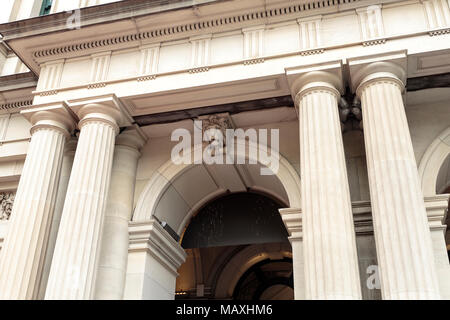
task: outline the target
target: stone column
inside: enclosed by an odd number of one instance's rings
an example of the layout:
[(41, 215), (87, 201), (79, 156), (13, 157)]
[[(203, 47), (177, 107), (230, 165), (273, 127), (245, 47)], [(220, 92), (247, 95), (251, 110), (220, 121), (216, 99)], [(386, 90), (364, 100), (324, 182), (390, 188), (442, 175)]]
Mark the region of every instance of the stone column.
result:
[(380, 275), (382, 295), (383, 299), (440, 299), (430, 233), (423, 197), (419, 183), (417, 168), (403, 102), (402, 95), (406, 78), (404, 69), (396, 63), (379, 61), (363, 65), (360, 60), (349, 61), (357, 95), (361, 98), (367, 163), (376, 244)]
[(38, 299), (44, 299), (49, 274), (54, 250), (63, 208), (70, 176), (77, 144), (77, 137), (72, 137), (66, 144), (64, 152), (60, 177), (55, 206), (49, 237), (42, 276), (40, 281)]
[(321, 71), (325, 66), (313, 66), (306, 68), (307, 72), (296, 70), (287, 71), (288, 77), (294, 77), (295, 73), (301, 73), (292, 83), (291, 88), (294, 96), (300, 123), (300, 166), (302, 190), (302, 212), (305, 279), (305, 291), (306, 299), (361, 299), (361, 293), (355, 235), (347, 175), (338, 109), (338, 101), (340, 97), (341, 81), (340, 77), (341, 67), (340, 63), (329, 71)]
[(126, 130), (117, 137), (114, 155), (112, 171), (111, 182), (106, 210), (101, 250), (96, 286), (95, 299), (111, 299), (118, 300), (122, 299), (124, 290), (128, 255), (129, 240), (128, 223), (131, 219), (135, 185), (137, 164), (140, 156), (139, 150), (144, 144), (146, 139), (143, 135), (136, 127), (132, 129)]
[(130, 241), (124, 299), (139, 300), (171, 300), (175, 299), (176, 279), (178, 275), (177, 271), (186, 258), (186, 253), (179, 243), (172, 238), (162, 227), (157, 220), (152, 220), (145, 222), (130, 222), (129, 227), (129, 235)]
[(79, 139), (67, 192), (55, 248), (46, 292), (45, 299), (92, 299), (94, 295), (96, 272), (98, 264), (100, 243), (111, 173), (115, 139), (122, 114), (116, 100), (99, 100), (101, 101), (71, 106), (77, 113), (80, 119), (79, 125), (80, 131)]
[(31, 139), (12, 211), (9, 230), (0, 254), (0, 299), (36, 299), (38, 295), (39, 284), (43, 268), (49, 234), (56, 198), (65, 142), (74, 128), (75, 123), (73, 118), (63, 103), (43, 106), (34, 106), (20, 111), (33, 125), (31, 132)]
[(285, 208), (283, 209), (279, 209), (280, 214), (287, 230), (289, 234), (289, 240), (291, 244), (292, 250), (293, 269), (294, 291), (294, 300), (305, 300), (305, 282), (304, 263), (303, 240), (302, 227), (301, 210), (294, 208)]

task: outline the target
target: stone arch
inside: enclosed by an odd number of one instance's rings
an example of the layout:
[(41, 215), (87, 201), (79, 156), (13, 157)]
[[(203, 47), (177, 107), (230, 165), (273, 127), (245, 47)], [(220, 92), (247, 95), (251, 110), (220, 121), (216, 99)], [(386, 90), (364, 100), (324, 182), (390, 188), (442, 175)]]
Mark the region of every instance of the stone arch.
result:
[(421, 183), (422, 189), (424, 196), (431, 196), (436, 195), (436, 185), (440, 169), (446, 160), (450, 155), (450, 127), (449, 127), (439, 134), (439, 135), (429, 146), (425, 152), (421, 160), (418, 168), (419, 178)]
[(281, 243), (277, 244), (262, 244), (249, 246), (233, 256), (223, 269), (219, 270), (217, 281), (215, 288), (215, 298), (228, 298), (232, 296), (234, 288), (243, 274), (254, 265), (266, 259), (274, 260), (282, 258), (292, 258), (292, 253), (289, 244), (285, 243)]
[[(147, 221), (151, 219), (154, 214), (160, 200), (162, 196), (171, 185), (171, 182), (185, 173), (196, 164), (174, 164), (170, 159), (160, 167), (152, 176), (144, 188), (137, 202), (132, 221)], [(301, 204), (300, 178), (297, 172), (287, 159), (280, 155), (279, 158), (279, 167), (277, 172), (274, 176), (281, 184), (287, 196), (287, 201), (290, 207), (295, 208), (300, 208)], [(227, 191), (222, 189), (218, 189), (206, 195), (192, 206), (184, 217), (181, 222), (171, 226), (180, 236), (190, 218), (201, 206), (218, 196), (225, 193)], [(259, 145), (243, 140), (236, 140), (236, 146), (244, 144), (246, 146), (244, 153), (239, 153), (240, 148), (237, 148), (236, 156), (243, 159), (255, 161), (262, 166), (266, 166), (269, 164), (250, 156), (258, 153)], [(279, 197), (268, 189), (262, 189), (260, 190), (275, 197)], [(191, 156), (199, 148), (203, 145), (197, 145), (191, 151)], [(271, 153), (272, 149), (267, 147), (268, 152)], [(167, 212), (168, 216), (172, 212)]]

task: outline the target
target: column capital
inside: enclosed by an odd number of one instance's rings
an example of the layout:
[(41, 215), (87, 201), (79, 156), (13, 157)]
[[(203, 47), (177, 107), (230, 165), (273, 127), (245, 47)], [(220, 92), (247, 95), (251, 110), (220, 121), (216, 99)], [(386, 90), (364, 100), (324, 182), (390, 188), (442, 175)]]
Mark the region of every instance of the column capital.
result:
[(126, 127), (132, 125), (132, 117), (117, 97), (113, 94), (71, 100), (67, 101), (71, 109), (76, 113), (80, 120), (78, 127), (81, 128), (86, 122), (97, 121), (108, 123), (115, 127), (117, 134), (119, 127)]
[(330, 91), (338, 97), (345, 92), (342, 79), (342, 60), (328, 62), (303, 66), (290, 67), (285, 69), (286, 76), (292, 96), (296, 104), (298, 104), (300, 97), (312, 90), (322, 89)]
[(350, 73), (350, 83), (352, 92), (354, 92), (360, 97), (361, 90), (375, 81), (379, 81), (383, 80), (387, 81), (391, 81), (399, 86), (400, 90), (403, 90), (406, 83), (406, 73), (407, 55), (405, 50), (399, 51), (379, 54), (347, 59)]
[(133, 125), (133, 126), (128, 127), (116, 137), (116, 146), (123, 146), (128, 147), (137, 151), (138, 151), (143, 147), (146, 142), (148, 138), (141, 128), (140, 129), (137, 125)]
[(76, 126), (77, 120), (78, 120), (75, 114), (70, 110), (65, 102), (54, 102), (54, 103), (34, 105), (22, 108), (20, 112), (32, 125), (31, 134), (32, 134), (37, 130), (41, 128), (51, 128), (62, 131), (68, 139)]

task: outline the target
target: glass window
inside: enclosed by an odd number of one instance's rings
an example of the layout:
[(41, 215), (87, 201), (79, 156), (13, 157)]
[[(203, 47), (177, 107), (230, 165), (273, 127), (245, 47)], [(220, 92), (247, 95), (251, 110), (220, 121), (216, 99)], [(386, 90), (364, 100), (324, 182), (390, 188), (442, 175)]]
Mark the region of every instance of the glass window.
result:
[(52, 0), (43, 0), (40, 12), (40, 16), (46, 15), (50, 13), (50, 11), (52, 4)]

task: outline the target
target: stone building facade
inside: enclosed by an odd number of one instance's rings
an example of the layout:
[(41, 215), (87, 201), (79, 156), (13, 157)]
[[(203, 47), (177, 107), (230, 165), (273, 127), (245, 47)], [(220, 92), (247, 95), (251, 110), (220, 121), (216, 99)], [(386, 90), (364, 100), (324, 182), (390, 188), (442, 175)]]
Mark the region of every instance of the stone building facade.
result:
[[(446, 225), (450, 188), (450, 0), (173, 0), (164, 1), (124, 0), (2, 0), (0, 58), (0, 299), (450, 299), (449, 235)], [(195, 156), (204, 155), (212, 138), (202, 134), (208, 130), (242, 132), (215, 150), (213, 156), (221, 156), (236, 147), (237, 163), (206, 163)], [(175, 131), (194, 135), (181, 161), (174, 161), (173, 153), (180, 141), (173, 136)], [(259, 140), (251, 144), (251, 132), (257, 132)]]

